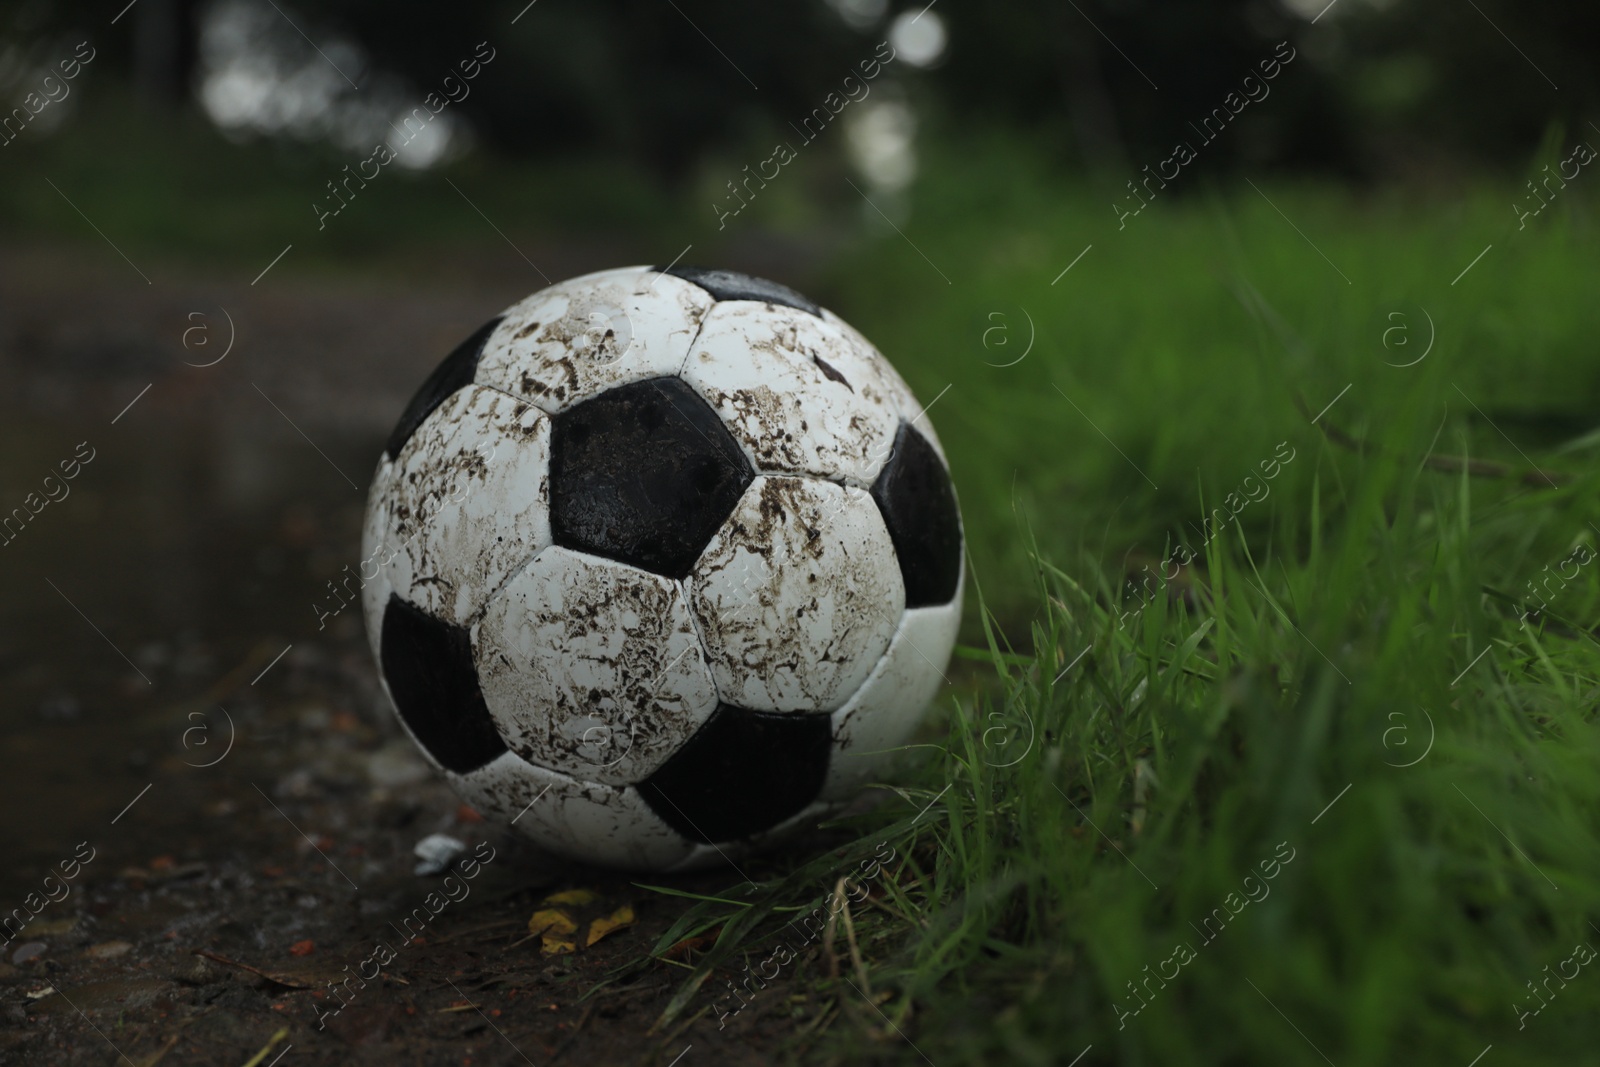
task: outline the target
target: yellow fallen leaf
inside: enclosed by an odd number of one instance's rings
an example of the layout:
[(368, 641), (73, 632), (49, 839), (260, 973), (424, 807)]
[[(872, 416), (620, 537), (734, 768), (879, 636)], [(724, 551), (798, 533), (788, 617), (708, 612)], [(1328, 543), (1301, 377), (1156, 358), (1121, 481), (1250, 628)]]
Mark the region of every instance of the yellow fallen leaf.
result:
[(575, 943), (571, 940), (548, 933), (541, 937), (541, 955), (546, 956), (573, 953), (576, 947)]
[(530, 934), (542, 934), (551, 933), (557, 935), (569, 934), (575, 932), (577, 927), (573, 919), (565, 912), (559, 909), (551, 908), (538, 910), (529, 918), (528, 927)]
[(580, 906), (592, 903), (600, 899), (600, 895), (593, 891), (585, 889), (571, 889), (551, 894), (543, 899), (543, 903), (557, 905), (573, 905)]
[(623, 905), (606, 917), (594, 919), (590, 924), (585, 945), (591, 946), (604, 937), (635, 922), (634, 910), (628, 905)]

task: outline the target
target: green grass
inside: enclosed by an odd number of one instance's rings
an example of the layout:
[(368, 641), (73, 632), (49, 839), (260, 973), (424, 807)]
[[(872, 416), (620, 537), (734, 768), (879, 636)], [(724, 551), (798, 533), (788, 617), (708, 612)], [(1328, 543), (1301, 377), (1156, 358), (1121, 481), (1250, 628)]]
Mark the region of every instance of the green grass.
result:
[[(1522, 233), (1507, 225), (1509, 192), (1490, 188), (1447, 201), (1397, 193), (1368, 199), (1284, 183), (1220, 192), (1198, 186), (1117, 229), (1105, 198), (1070, 192), (1000, 148), (975, 146), (930, 165), (903, 238), (889, 231), (836, 266), (826, 297), (890, 353), (926, 400), (952, 386), (933, 411), (958, 479), (971, 550), (972, 643), (906, 787), (846, 847), (756, 887), (738, 884), (690, 909), (659, 946), (721, 924), (716, 947), (682, 989), (685, 1013), (715, 1001), (729, 973), (767, 958), (790, 908), (812, 907), (885, 838), (904, 860), (876, 879), (875, 903), (851, 909), (859, 965), (836, 927), (837, 978), (814, 962), (805, 1002), (750, 1004), (754, 1026), (799, 1012), (792, 1047), (835, 1062), (1066, 1064), (1092, 1044), (1083, 1064), (1472, 1063), (1570, 1064), (1591, 1056), (1600, 974), (1587, 964), (1522, 1028), (1512, 1004), (1539, 1007), (1525, 983), (1553, 975), (1581, 942), (1600, 946), (1600, 737), (1593, 719), (1600, 660), (1591, 627), (1600, 592), (1592, 559), (1599, 521), (1593, 441), (1595, 234), (1581, 189)], [(1260, 499), (1204, 544), (1194, 526), (1263, 462), (1292, 452)], [(1025, 307), (1038, 331), (1029, 356), (982, 347), (997, 310), (1018, 330)], [(1196, 558), (1137, 596), (1127, 584), (1183, 542)], [(1528, 579), (1550, 579), (1546, 612), (1522, 621)], [(1384, 329), (1408, 324), (1410, 347), (1384, 347)], [(1089, 243), (1095, 247), (1053, 288), (1050, 280)]]

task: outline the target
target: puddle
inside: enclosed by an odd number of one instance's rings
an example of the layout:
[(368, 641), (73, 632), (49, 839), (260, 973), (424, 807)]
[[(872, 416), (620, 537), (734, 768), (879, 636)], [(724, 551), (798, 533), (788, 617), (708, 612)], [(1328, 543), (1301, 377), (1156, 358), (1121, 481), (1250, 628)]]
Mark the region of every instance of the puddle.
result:
[[(56, 494), (0, 550), (0, 740), (16, 773), (0, 776), (0, 810), (6, 810), (8, 862), (0, 867), (0, 903), (31, 893), (84, 840), (103, 843), (119, 829), (110, 822), (144, 786), (176, 766), (204, 764), (223, 755), (232, 725), (235, 774), (247, 773), (253, 749), (271, 743), (270, 704), (279, 695), (264, 677), (259, 687), (234, 686), (235, 705), (206, 699), (210, 690), (252, 659), (265, 662), (287, 645), (318, 641), (312, 601), (341, 564), (356, 559), (362, 498), (307, 441), (259, 420), (177, 423), (163, 419), (86, 430), (86, 420), (7, 419), (0, 429), (0, 505), (39, 505), (25, 496), (39, 485)], [(382, 439), (364, 434), (357, 440), (324, 439), (318, 445), (362, 486)], [(92, 459), (69, 481), (43, 479), (89, 437)], [(347, 638), (362, 625), (356, 613), (345, 613), (329, 630)]]

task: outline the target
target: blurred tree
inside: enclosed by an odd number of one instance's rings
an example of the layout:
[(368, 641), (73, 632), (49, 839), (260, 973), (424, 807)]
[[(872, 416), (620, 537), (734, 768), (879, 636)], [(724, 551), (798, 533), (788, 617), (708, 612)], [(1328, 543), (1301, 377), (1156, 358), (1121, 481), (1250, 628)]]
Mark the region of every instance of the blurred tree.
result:
[[(991, 0), (987, 3), (943, 8), (950, 23), (951, 55), (940, 75), (940, 92), (958, 114), (977, 122), (1001, 114), (1056, 139), (1060, 157), (1097, 168), (1137, 169), (1169, 156), (1176, 141), (1202, 144), (1193, 128), (1251, 74), (1260, 79), (1259, 63), (1272, 59), (1276, 43), (1300, 38), (1305, 23), (1274, 0), (1212, 0), (1206, 3), (1158, 3), (1151, 0), (1083, 0), (1057, 5), (1028, 0)], [(1300, 54), (1267, 87), (1271, 93), (1260, 105), (1250, 103), (1206, 151), (1208, 168), (1267, 163), (1350, 171), (1356, 158), (1353, 133), (1342, 119), (1331, 83), (1337, 75)]]
[(1452, 0), (1409, 0), (1384, 8), (1359, 8), (1341, 24), (1349, 36), (1338, 56), (1345, 68), (1346, 109), (1372, 143), (1387, 156), (1406, 155), (1417, 143), (1489, 164), (1520, 169), (1552, 125), (1566, 128), (1572, 138), (1585, 138), (1600, 148), (1600, 133), (1588, 121), (1600, 121), (1600, 6), (1548, 0), (1476, 0), (1466, 8)]
[(160, 107), (175, 108), (185, 105), (192, 97), (199, 58), (199, 34), (200, 0), (142, 0), (134, 10), (133, 61), (135, 78), (145, 98)]
[(678, 180), (707, 149), (744, 142), (773, 125), (773, 117), (806, 114), (871, 48), (862, 48), (831, 10), (816, 0), (789, 0), (752, 5), (732, 0), (545, 0), (524, 9), (526, 0), (452, 8), (442, 19), (437, 5), (423, 0), (325, 0), (317, 15), (363, 43), (378, 64), (400, 73), (423, 92), (434, 88), (483, 40), (498, 52), (460, 109), (485, 140), (504, 152), (531, 156), (595, 148), (633, 159), (665, 180)]

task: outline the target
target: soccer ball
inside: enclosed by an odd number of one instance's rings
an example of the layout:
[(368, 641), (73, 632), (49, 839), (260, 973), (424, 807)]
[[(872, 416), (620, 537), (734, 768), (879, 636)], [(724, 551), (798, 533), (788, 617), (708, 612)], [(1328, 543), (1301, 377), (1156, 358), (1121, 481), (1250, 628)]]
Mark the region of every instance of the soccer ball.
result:
[(387, 693), (410, 736), (465, 799), (563, 857), (625, 869), (686, 869), (709, 864), (770, 840), (848, 801), (910, 735), (942, 681), (959, 622), (964, 568), (961, 520), (943, 452), (916, 398), (882, 355), (852, 327), (793, 290), (766, 280), (716, 269), (632, 267), (591, 274), (551, 286), (521, 301), (468, 337), (425, 381), (392, 432), (371, 484), (363, 533), (362, 599), (368, 634)]

